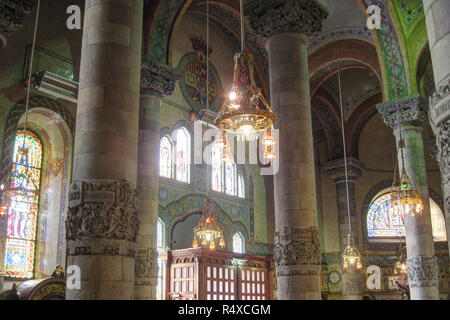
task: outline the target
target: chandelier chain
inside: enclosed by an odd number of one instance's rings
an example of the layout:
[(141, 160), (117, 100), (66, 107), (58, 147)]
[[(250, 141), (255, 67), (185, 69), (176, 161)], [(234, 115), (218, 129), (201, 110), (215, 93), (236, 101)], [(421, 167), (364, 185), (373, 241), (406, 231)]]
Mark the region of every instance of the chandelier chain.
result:
[(348, 180), (348, 166), (347, 161), (346, 142), (344, 113), (343, 106), (343, 98), (342, 91), (341, 78), (340, 71), (338, 71), (338, 79), (339, 93), (340, 103), (341, 117), (342, 135), (343, 145), (344, 161), (345, 173), (346, 193), (347, 209), (348, 219), (349, 233), (352, 234), (351, 216), (350, 209), (349, 187)]

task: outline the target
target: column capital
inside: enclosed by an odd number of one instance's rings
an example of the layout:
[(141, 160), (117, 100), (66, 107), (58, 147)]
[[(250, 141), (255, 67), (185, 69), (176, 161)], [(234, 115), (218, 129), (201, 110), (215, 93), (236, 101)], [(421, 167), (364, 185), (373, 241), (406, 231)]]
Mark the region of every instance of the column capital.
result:
[(145, 59), (141, 65), (141, 82), (140, 86), (141, 92), (141, 96), (150, 96), (154, 97), (161, 98), (172, 95), (174, 91), (176, 83), (182, 78), (182, 75), (172, 68), (166, 65), (159, 64), (148, 59)]
[[(344, 182), (346, 178), (345, 173), (345, 161), (344, 157), (339, 159), (333, 160), (325, 164), (325, 169), (327, 170), (327, 174), (333, 179), (335, 180), (335, 183)], [(354, 181), (362, 176), (363, 165), (358, 159), (351, 157), (347, 158), (348, 176), (348, 181)]]
[(417, 94), (402, 99), (397, 102), (391, 101), (382, 103), (377, 105), (378, 112), (382, 115), (385, 123), (393, 129), (397, 129), (398, 124), (397, 115), (397, 104), (398, 102), (398, 106), (400, 115), (400, 121), (401, 125), (410, 125), (422, 127), (426, 124), (428, 119), (427, 114), (425, 111), (425, 103), (421, 97)]
[(430, 98), (430, 121), (433, 127), (437, 127), (442, 123), (450, 120), (450, 77), (440, 85), (436, 91)]
[(251, 26), (257, 34), (267, 39), (278, 34), (285, 33), (297, 33), (304, 34), (308, 36), (314, 36), (322, 30), (322, 23), (328, 16), (328, 11), (324, 5), (317, 0), (248, 0), (245, 4), (245, 11)]
[(34, 1), (30, 0), (2, 0), (0, 3), (0, 47), (6, 47), (7, 43), (7, 39), (11, 34), (19, 29), (23, 24), (26, 15), (30, 14), (32, 10), (34, 5)]
[(139, 226), (139, 220), (138, 216), (140, 204), (136, 191), (129, 182), (122, 180), (104, 180), (75, 181), (70, 187), (69, 194), (69, 208), (66, 223), (66, 237), (67, 241), (78, 242), (103, 239), (109, 241), (123, 241), (132, 243), (136, 243)]

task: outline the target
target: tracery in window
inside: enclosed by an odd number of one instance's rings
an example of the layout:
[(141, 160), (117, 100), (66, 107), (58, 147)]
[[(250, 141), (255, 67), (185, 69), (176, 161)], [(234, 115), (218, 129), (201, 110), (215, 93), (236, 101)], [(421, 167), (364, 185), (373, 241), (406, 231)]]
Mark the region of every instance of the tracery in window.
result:
[(160, 176), (167, 178), (172, 178), (172, 144), (168, 136), (161, 138), (160, 147)]
[[(377, 239), (402, 238), (405, 236), (404, 217), (400, 214), (396, 214), (391, 207), (391, 197), (389, 192), (378, 197), (371, 203), (367, 216), (367, 231), (369, 239)], [(432, 226), (434, 241), (445, 241), (447, 240), (444, 217), (438, 205), (430, 198), (430, 203)]]
[(190, 183), (190, 172), (191, 154), (190, 150), (191, 148), (190, 144), (191, 144), (190, 140), (191, 138), (189, 133), (186, 128), (181, 128), (177, 130), (176, 137), (176, 180), (181, 182)]
[[(10, 205), (8, 211), (7, 236), (5, 246), (5, 272), (7, 277), (28, 279), (33, 277), (34, 273), (34, 264), (36, 240), (36, 226), (39, 204), (39, 199), (42, 159), (42, 145), (39, 139), (35, 135), (28, 131), (25, 137), (24, 131), (18, 131), (16, 134), (13, 161), (13, 167), (12, 188), (21, 187), (29, 191), (34, 191), (32, 197), (25, 197), (16, 193), (10, 200)], [(28, 149), (28, 165), (22, 158), (18, 157), (19, 150), (23, 145)], [(27, 169), (31, 177), (32, 183), (28, 183), (24, 180), (22, 174)]]
[(245, 239), (240, 232), (236, 232), (233, 236), (232, 243), (232, 249), (234, 253), (245, 253)]

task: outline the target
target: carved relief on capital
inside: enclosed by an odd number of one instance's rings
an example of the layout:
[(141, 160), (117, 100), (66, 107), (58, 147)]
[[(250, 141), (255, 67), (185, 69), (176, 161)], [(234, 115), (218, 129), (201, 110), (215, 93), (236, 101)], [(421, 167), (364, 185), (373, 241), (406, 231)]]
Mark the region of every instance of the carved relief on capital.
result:
[(135, 243), (137, 236), (139, 225), (138, 213), (140, 205), (136, 190), (127, 181), (121, 180), (97, 180), (93, 181), (76, 181), (71, 185), (69, 193), (69, 208), (66, 223), (66, 237), (68, 241), (75, 241), (95, 238), (113, 240), (121, 240)]
[(440, 167), (443, 185), (450, 183), (450, 119), (446, 121), (439, 124), (435, 129), (436, 140), (437, 154), (437, 160)]
[[(345, 164), (344, 159), (337, 159), (326, 163), (325, 167), (327, 171), (328, 176), (335, 180), (336, 183), (343, 181), (345, 181), (346, 176), (345, 173)], [(351, 157), (347, 158), (348, 180), (356, 180), (362, 176), (363, 169), (363, 165), (358, 159)]]
[(135, 261), (135, 278), (156, 278), (158, 274), (158, 265), (157, 261), (158, 257), (158, 251), (154, 248), (138, 248)]
[(434, 94), (430, 98), (430, 117), (432, 126), (438, 126), (442, 123), (450, 120), (450, 78), (442, 83), (438, 88)]
[(376, 105), (379, 112), (383, 117), (384, 122), (393, 129), (397, 129), (398, 124), (397, 109), (397, 104), (399, 109), (400, 119), (400, 125), (412, 125), (421, 127), (425, 126), (428, 122), (428, 117), (425, 111), (425, 105), (423, 99), (418, 95), (414, 95), (398, 101), (399, 102), (392, 101), (383, 103)]
[(319, 234), (317, 227), (305, 228), (292, 228), (285, 226), (281, 231), (277, 231), (275, 234), (274, 257), (277, 270), (277, 276), (300, 275), (312, 275), (319, 276), (321, 273), (321, 256)]
[(438, 286), (438, 279), (439, 273), (437, 259), (435, 256), (415, 256), (407, 259), (408, 284), (410, 288), (419, 287), (433, 287)]
[(175, 89), (175, 84), (183, 77), (177, 72), (168, 66), (159, 64), (149, 60), (147, 60), (141, 64), (141, 94), (144, 95), (154, 96), (160, 98), (172, 95)]
[(328, 16), (328, 12), (324, 6), (317, 0), (248, 0), (245, 4), (245, 11), (251, 26), (254, 31), (261, 36), (267, 39), (275, 35), (283, 33), (292, 32), (306, 35), (310, 37), (319, 33), (322, 29), (322, 23)]
[(360, 272), (356, 271), (354, 272), (344, 272), (342, 276), (342, 284), (343, 294), (346, 295), (362, 296), (364, 291), (363, 278)]
[(25, 16), (31, 13), (34, 4), (34, 0), (4, 0), (0, 2), (0, 46), (5, 47), (7, 42), (7, 38), (14, 32), (23, 26)]

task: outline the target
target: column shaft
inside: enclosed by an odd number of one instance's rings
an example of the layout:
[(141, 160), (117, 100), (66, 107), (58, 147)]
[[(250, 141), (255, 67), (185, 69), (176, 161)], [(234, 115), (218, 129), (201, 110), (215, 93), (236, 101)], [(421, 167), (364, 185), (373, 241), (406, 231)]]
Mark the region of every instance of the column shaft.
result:
[(159, 125), (161, 99), (154, 97), (141, 97), (140, 102), (139, 148), (138, 155), (138, 174), (137, 187), (141, 205), (140, 219), (141, 225), (138, 237), (138, 247), (136, 259), (135, 274), (135, 300), (156, 300), (156, 292), (158, 268), (157, 261), (158, 256), (157, 247), (157, 236), (158, 202), (159, 170), (160, 123)]
[(87, 0), (85, 6), (84, 27), (82, 45), (82, 50), (73, 171), (73, 183), (70, 189), (68, 217), (66, 223), (66, 229), (68, 249), (67, 266), (78, 266), (81, 270), (81, 289), (67, 287), (66, 299), (133, 299), (134, 267), (137, 234), (139, 223), (137, 215), (139, 206), (136, 189), (140, 74), (142, 34), (143, 0), (120, 1), (114, 0)]
[(277, 264), (278, 298), (282, 300), (298, 300), (321, 299), (320, 284), (321, 260), (320, 247), (317, 223), (316, 208), (314, 153), (313, 143), (307, 53), (306, 36), (293, 33), (287, 33), (274, 36), (266, 43), (269, 55), (271, 102), (279, 118), (276, 128), (280, 130), (280, 168), (274, 179), (276, 222), (275, 249), (275, 259)]
[(450, 60), (449, 56), (450, 48), (450, 25), (448, 17), (450, 10), (450, 1), (446, 0), (424, 0), (424, 7), (426, 18), (429, 42), (434, 73), (436, 92), (430, 99), (430, 122), (436, 137), (436, 145), (438, 149), (437, 159), (441, 170), (442, 187), (447, 231), (447, 237), (450, 247)]
[[(432, 300), (439, 299), (438, 272), (437, 259), (435, 255), (432, 230), (427, 174), (422, 133), (422, 128), (427, 121), (427, 117), (424, 111), (424, 103), (418, 95), (414, 95), (396, 102), (389, 102), (378, 105), (378, 110), (383, 116), (386, 124), (393, 128), (397, 142), (399, 169), (403, 170), (401, 152), (403, 150), (405, 169), (411, 181), (412, 185), (420, 191), (424, 207), (422, 214), (404, 216), (407, 253), (408, 281), (412, 300)], [(401, 126), (403, 142), (400, 139), (399, 122)], [(400, 116), (399, 121), (397, 116), (397, 108)]]

